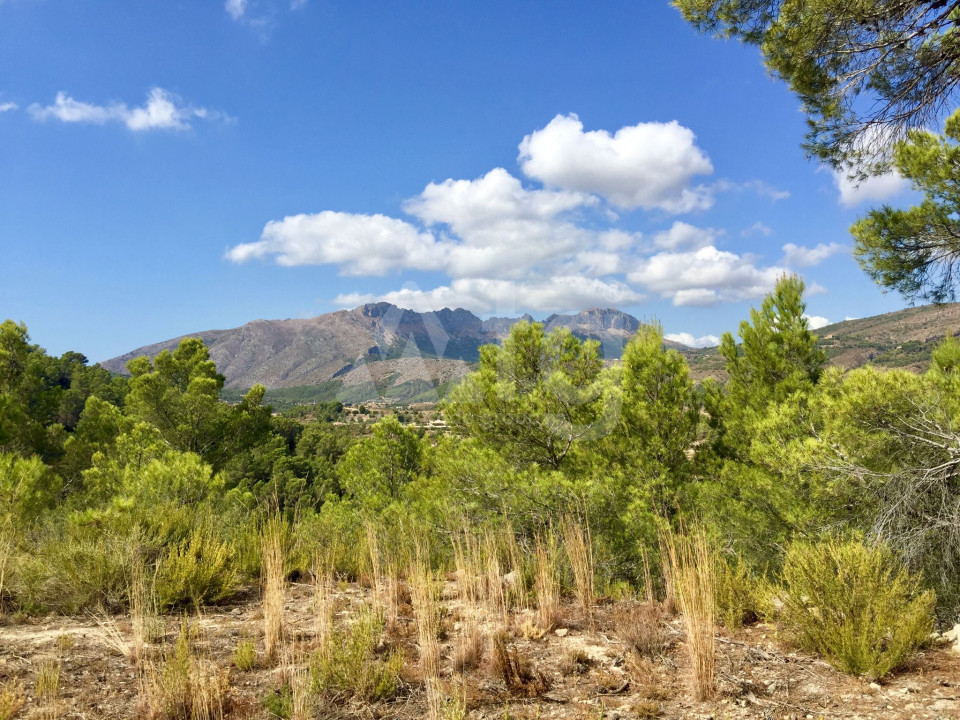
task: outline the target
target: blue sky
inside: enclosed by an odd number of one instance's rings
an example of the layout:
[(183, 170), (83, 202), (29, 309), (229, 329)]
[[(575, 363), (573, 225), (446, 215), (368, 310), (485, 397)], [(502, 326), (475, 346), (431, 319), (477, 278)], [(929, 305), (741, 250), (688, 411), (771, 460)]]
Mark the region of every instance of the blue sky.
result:
[(808, 310), (815, 324), (899, 310), (905, 302), (876, 288), (851, 258), (848, 226), (875, 203), (910, 200), (899, 177), (880, 178), (857, 190), (802, 155), (804, 116), (784, 84), (769, 77), (756, 49), (697, 35), (666, 2), (411, 2), (227, 0), (134, 3), (127, 0), (0, 0), (0, 315), (27, 323), (33, 340), (55, 354), (78, 349), (95, 362), (165, 338), (196, 331), (237, 326), (257, 318), (308, 317), (380, 298), (418, 309), (461, 306), (483, 315), (546, 314), (609, 305), (662, 322), (668, 335), (702, 343), (735, 328), (784, 270), (800, 272), (808, 284)]

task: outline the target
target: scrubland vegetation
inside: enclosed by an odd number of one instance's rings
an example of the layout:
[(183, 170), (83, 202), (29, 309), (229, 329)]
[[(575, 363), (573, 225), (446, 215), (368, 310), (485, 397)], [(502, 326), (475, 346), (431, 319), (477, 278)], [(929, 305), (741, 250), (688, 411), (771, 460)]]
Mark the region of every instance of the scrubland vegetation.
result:
[[(694, 385), (682, 356), (664, 348), (660, 327), (643, 326), (615, 366), (605, 367), (596, 343), (518, 323), (502, 347), (484, 346), (477, 370), (451, 392), (441, 409), (450, 431), (435, 437), (388, 415), (366, 429), (325, 408), (312, 418), (273, 415), (258, 386), (233, 405), (220, 400), (223, 381), (199, 340), (185, 340), (175, 352), (130, 362), (130, 379), (112, 376), (75, 353), (50, 358), (11, 320), (0, 326), (0, 608), (8, 625), (51, 613), (95, 615), (138, 678), (138, 718), (313, 717), (352, 713), (357, 703), (378, 706), (377, 714), (459, 718), (513, 698), (548, 698), (557, 678), (590, 674), (614, 696), (671, 653), (680, 653), (690, 697), (706, 703), (733, 696), (716, 673), (717, 640), (761, 620), (780, 638), (855, 676), (881, 680), (923, 650), (936, 626), (952, 625), (960, 609), (960, 433), (960, 342), (947, 338), (924, 375), (867, 367), (846, 373), (824, 369), (825, 358), (807, 329), (800, 280), (788, 277), (721, 346), (729, 381)], [(0, 718), (14, 717), (30, 695), (30, 711), (58, 717), (59, 659), (20, 677), (0, 667)], [(538, 666), (525, 646), (564, 637), (569, 628), (616, 639), (628, 667), (609, 669), (571, 645), (557, 667)], [(223, 602), (255, 601), (258, 626), (233, 639), (227, 657), (204, 655), (204, 618)], [(233, 677), (272, 668), (273, 688), (251, 705), (239, 701)], [(651, 685), (630, 710), (636, 717), (657, 717), (666, 701)], [(313, 620), (291, 625), (290, 593), (296, 591)]]

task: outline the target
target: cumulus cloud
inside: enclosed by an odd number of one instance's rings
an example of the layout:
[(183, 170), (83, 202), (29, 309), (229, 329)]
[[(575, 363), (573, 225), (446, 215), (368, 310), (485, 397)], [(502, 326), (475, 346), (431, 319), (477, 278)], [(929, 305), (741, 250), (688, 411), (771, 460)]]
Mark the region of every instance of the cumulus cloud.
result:
[(613, 134), (605, 130), (585, 131), (579, 117), (572, 115), (557, 116), (545, 127), (526, 136), (519, 145), (519, 161), (524, 174), (548, 185), (568, 190), (599, 195), (622, 209), (660, 209), (672, 213), (683, 213), (710, 207), (713, 202), (712, 192), (704, 186), (691, 187), (694, 176), (712, 174), (713, 168), (709, 158), (696, 146), (694, 133), (675, 121), (668, 123), (643, 123), (622, 128)]
[(789, 272), (784, 267), (758, 267), (754, 257), (720, 250), (711, 246), (688, 252), (664, 252), (642, 260), (637, 265), (627, 276), (629, 280), (672, 300), (673, 304), (679, 306), (708, 306), (723, 302), (744, 300), (760, 297), (772, 290), (778, 278)]
[[(287, 217), (267, 223), (258, 240), (230, 247), (225, 256), (232, 261), (268, 260), (283, 265), (334, 265), (342, 275), (379, 276), (410, 270), (439, 272), (446, 278), (432, 288), (407, 287), (383, 294), (353, 293), (338, 296), (337, 302), (348, 306), (379, 299), (422, 311), (461, 306), (480, 313), (513, 314), (516, 310), (551, 311), (637, 304), (651, 293), (680, 305), (701, 306), (760, 297), (771, 289), (785, 268), (762, 266), (756, 257), (721, 251), (716, 246), (724, 232), (679, 221), (648, 235), (620, 228), (608, 202), (615, 202), (614, 191), (604, 191), (599, 180), (578, 184), (551, 173), (542, 142), (561, 126), (561, 136), (573, 127), (575, 138), (563, 149), (573, 160), (571, 166), (589, 166), (591, 160), (583, 146), (596, 146), (614, 157), (613, 171), (630, 181), (632, 176), (622, 166), (638, 144), (626, 130), (685, 138), (678, 146), (679, 179), (671, 190), (669, 177), (658, 188), (624, 184), (634, 201), (640, 191), (651, 208), (678, 207), (688, 189), (692, 154), (709, 163), (693, 144), (693, 135), (677, 125), (638, 125), (613, 133), (584, 133), (575, 117), (560, 117), (524, 140), (522, 151), (546, 185), (526, 183), (500, 167), (474, 179), (452, 179), (427, 184), (422, 192), (402, 203), (406, 218), (325, 211)], [(660, 146), (649, 151), (660, 160), (666, 151)]]
[(351, 293), (337, 296), (336, 303), (347, 306), (374, 301), (384, 301), (422, 312), (437, 310), (447, 307), (465, 307), (482, 314), (500, 312), (511, 314), (520, 308), (536, 311), (551, 311), (578, 310), (586, 307), (627, 305), (641, 302), (644, 296), (621, 282), (586, 278), (579, 276), (556, 276), (549, 278), (533, 278), (521, 283), (512, 281), (487, 278), (469, 278), (454, 280), (449, 285), (427, 290), (407, 288), (379, 295)]
[(247, 0), (228, 0), (224, 3), (223, 7), (234, 20), (239, 20), (247, 10)]
[(779, 189), (762, 180), (751, 180), (742, 184), (744, 188), (752, 191), (761, 196), (766, 197), (775, 202), (791, 197), (789, 191)]
[(714, 347), (720, 344), (720, 338), (714, 335), (707, 335), (696, 337), (686, 331), (679, 333), (670, 333), (664, 335), (665, 339), (670, 341), (679, 343), (691, 347), (701, 348), (706, 347)]
[(45, 107), (35, 103), (28, 108), (32, 117), (39, 121), (56, 120), (69, 123), (105, 124), (111, 122), (121, 122), (134, 132), (158, 129), (176, 130), (180, 131), (189, 129), (193, 119), (218, 120), (231, 120), (224, 113), (183, 104), (179, 97), (159, 87), (149, 90), (146, 102), (143, 106), (130, 108), (125, 103), (117, 102), (106, 105), (98, 105), (79, 101), (62, 92), (57, 93), (54, 103)]
[(887, 200), (909, 188), (909, 183), (898, 172), (894, 171), (878, 176), (871, 176), (861, 181), (850, 178), (848, 172), (844, 170), (832, 170), (834, 183), (839, 193), (839, 201), (842, 206), (850, 208), (867, 201), (880, 202)]
[(742, 237), (748, 237), (754, 235), (770, 236), (773, 232), (772, 228), (759, 221), (757, 221), (749, 227), (744, 229), (740, 233)]
[(791, 267), (811, 267), (819, 264), (828, 258), (847, 249), (845, 245), (838, 243), (819, 243), (814, 248), (788, 243), (782, 247), (784, 254), (782, 262)]
[(329, 211), (314, 214), (300, 214), (267, 223), (259, 241), (237, 245), (227, 251), (226, 257), (236, 263), (273, 256), (278, 264), (288, 266), (315, 264), (336, 264), (343, 275), (381, 276), (402, 269), (436, 270), (444, 266), (446, 248), (439, 245), (433, 236), (403, 221), (382, 215), (361, 215)]
[(709, 228), (700, 228), (678, 220), (667, 230), (656, 234), (653, 239), (654, 244), (657, 248), (669, 250), (688, 249), (697, 249), (708, 246), (713, 245), (718, 234), (716, 230)]
[(805, 314), (802, 316), (807, 319), (808, 326), (810, 330), (816, 330), (831, 324), (831, 321), (824, 317)]
[(4, 103), (0, 103), (0, 113), (14, 111), (18, 109), (18, 104), (13, 102), (6, 102)]

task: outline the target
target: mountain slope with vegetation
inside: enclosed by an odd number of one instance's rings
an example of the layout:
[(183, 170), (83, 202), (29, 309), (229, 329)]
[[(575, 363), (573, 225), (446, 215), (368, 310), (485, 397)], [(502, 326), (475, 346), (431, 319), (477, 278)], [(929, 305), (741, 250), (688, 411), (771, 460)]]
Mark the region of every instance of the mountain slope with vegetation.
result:
[[(819, 345), (826, 353), (829, 365), (852, 369), (869, 364), (886, 368), (902, 368), (919, 372), (925, 370), (929, 365), (933, 348), (947, 336), (960, 335), (960, 303), (914, 307), (866, 318), (848, 320), (826, 326), (815, 331)], [(690, 365), (691, 375), (697, 379), (712, 377), (725, 380), (724, 362), (717, 347), (698, 349), (685, 347), (682, 351)]]

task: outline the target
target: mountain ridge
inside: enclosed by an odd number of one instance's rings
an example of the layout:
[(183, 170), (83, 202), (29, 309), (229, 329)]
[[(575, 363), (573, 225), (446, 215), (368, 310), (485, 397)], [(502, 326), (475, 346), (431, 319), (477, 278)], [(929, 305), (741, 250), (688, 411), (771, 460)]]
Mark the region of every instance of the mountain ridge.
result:
[[(211, 357), (226, 380), (226, 389), (233, 393), (259, 383), (274, 391), (323, 387), (328, 396), (360, 401), (383, 398), (406, 400), (452, 385), (473, 368), (483, 344), (502, 342), (516, 322), (533, 320), (532, 316), (481, 318), (462, 308), (420, 313), (381, 301), (310, 318), (252, 321), (236, 328), (202, 331), (147, 345), (101, 363), (108, 370), (125, 373), (128, 360), (141, 355), (154, 356), (163, 350), (174, 350), (184, 337), (201, 337), (209, 348)], [(918, 371), (926, 368), (932, 348), (947, 334), (960, 335), (960, 303), (915, 307), (871, 317), (835, 323), (815, 331), (831, 365), (852, 368), (869, 363)], [(542, 320), (546, 331), (565, 326), (578, 338), (599, 340), (605, 360), (619, 359), (623, 348), (642, 323), (633, 316), (613, 308), (592, 308), (573, 314), (553, 314)], [(664, 343), (686, 356), (693, 379), (725, 378), (724, 363), (716, 348), (693, 348), (668, 341)]]
[[(376, 362), (395, 361), (414, 355), (428, 361), (456, 361), (462, 363), (464, 371), (479, 359), (479, 347), (485, 344), (502, 342), (517, 321), (534, 321), (528, 313), (518, 318), (494, 317), (482, 319), (462, 307), (421, 313), (381, 301), (305, 319), (255, 320), (236, 328), (195, 332), (144, 346), (100, 363), (108, 370), (125, 374), (128, 360), (143, 355), (153, 357), (163, 350), (172, 350), (186, 337), (199, 337), (208, 345), (211, 358), (225, 377), (227, 388), (241, 388), (260, 383), (271, 389), (324, 383), (354, 373), (360, 368)], [(641, 325), (635, 317), (613, 308), (592, 308), (575, 314), (549, 316), (543, 323), (547, 332), (559, 327), (567, 327), (579, 338), (599, 340), (605, 359), (619, 358), (625, 344)], [(443, 383), (460, 374), (447, 363), (441, 374)]]

